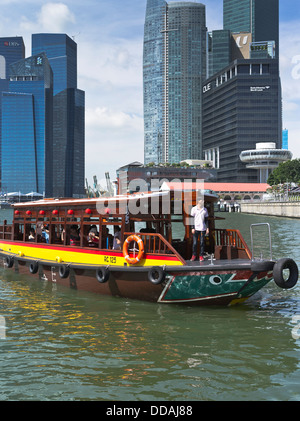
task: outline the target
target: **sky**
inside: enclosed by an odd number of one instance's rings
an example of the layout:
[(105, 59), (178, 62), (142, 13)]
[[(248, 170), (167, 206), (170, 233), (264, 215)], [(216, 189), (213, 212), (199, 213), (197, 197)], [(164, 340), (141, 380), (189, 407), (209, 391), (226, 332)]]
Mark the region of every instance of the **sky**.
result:
[[(31, 33), (66, 33), (76, 41), (78, 48), (78, 88), (85, 91), (86, 99), (86, 150), (85, 154), (86, 174), (89, 184), (93, 184), (93, 176), (96, 175), (101, 185), (105, 186), (105, 172), (109, 172), (112, 180), (116, 178), (116, 169), (133, 161), (143, 162), (144, 137), (143, 132), (143, 83), (142, 72), (143, 38), (146, 0), (63, 0), (59, 1), (31, 0), (0, 0), (1, 11), (0, 18), (0, 37), (13, 36), (23, 36), (26, 48), (26, 57), (31, 56)], [(300, 158), (300, 0), (280, 0), (280, 67), (283, 97), (283, 128), (289, 129), (289, 148), (293, 153), (293, 158)], [(209, 31), (222, 28), (222, 0), (202, 0), (206, 7), (207, 26)]]

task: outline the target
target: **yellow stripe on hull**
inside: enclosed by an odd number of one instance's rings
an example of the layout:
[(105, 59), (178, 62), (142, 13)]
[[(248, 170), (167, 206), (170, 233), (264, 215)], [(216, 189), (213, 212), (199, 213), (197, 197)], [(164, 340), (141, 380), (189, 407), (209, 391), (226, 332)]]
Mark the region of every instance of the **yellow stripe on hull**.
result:
[[(0, 242), (0, 248), (5, 252), (11, 253), (15, 255), (33, 260), (43, 260), (61, 263), (68, 263), (88, 265), (98, 265), (121, 266), (128, 265), (125, 260), (122, 252), (112, 251), (102, 251), (94, 249), (80, 249), (76, 247), (72, 250), (72, 248), (63, 247), (48, 245), (50, 246), (44, 245), (40, 246), (35, 244), (31, 245), (23, 245), (23, 243), (4, 242)], [(148, 255), (137, 264), (131, 266), (159, 266), (163, 265), (178, 266), (184, 265), (175, 257), (173, 256), (168, 257), (164, 256)]]

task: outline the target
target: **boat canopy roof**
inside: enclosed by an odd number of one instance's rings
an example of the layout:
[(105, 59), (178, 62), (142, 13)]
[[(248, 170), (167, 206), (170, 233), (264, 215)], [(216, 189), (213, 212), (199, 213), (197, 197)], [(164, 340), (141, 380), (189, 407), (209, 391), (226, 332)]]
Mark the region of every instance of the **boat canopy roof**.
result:
[[(77, 199), (73, 198), (53, 198), (45, 199), (29, 202), (14, 203), (13, 206), (16, 209), (20, 208), (21, 209), (30, 207), (39, 208), (50, 207), (48, 208), (58, 207), (75, 206), (78, 208), (83, 208), (86, 206), (95, 207), (102, 204), (108, 207), (110, 203), (117, 204), (125, 204), (131, 201), (146, 199), (162, 198), (170, 195), (170, 197), (179, 200), (187, 199), (194, 203), (200, 192), (195, 192), (187, 190), (182, 191), (173, 189), (171, 190), (167, 190), (155, 192), (136, 193), (128, 195), (122, 195), (110, 197), (90, 198)], [(213, 191), (200, 191), (204, 196), (205, 201), (214, 202), (218, 200), (218, 195)]]

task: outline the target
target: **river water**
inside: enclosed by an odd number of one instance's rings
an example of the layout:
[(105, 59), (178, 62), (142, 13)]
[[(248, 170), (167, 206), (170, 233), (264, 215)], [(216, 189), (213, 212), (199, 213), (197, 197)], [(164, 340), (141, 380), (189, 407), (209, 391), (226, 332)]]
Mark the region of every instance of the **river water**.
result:
[[(199, 308), (176, 305), (161, 305), (99, 296), (58, 286), (0, 270), (0, 320), (2, 324), (2, 335), (0, 341), (0, 400), (37, 400), (41, 401), (84, 400), (113, 401), (188, 401), (300, 400), (300, 284), (291, 290), (281, 290), (272, 282), (250, 300), (242, 305), (229, 308)], [(217, 215), (226, 217), (227, 222), (218, 221), (217, 227), (239, 228), (248, 243), (250, 223), (267, 222), (271, 225), (274, 257), (292, 257), (300, 265), (299, 220), (227, 213)], [(269, 253), (265, 225), (257, 229), (254, 236), (258, 254)]]

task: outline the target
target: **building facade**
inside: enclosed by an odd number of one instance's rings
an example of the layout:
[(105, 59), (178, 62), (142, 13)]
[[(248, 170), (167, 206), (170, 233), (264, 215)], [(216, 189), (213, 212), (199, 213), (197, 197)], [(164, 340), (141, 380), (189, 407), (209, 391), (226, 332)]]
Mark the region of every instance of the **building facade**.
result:
[(144, 118), (145, 132), (144, 155), (146, 164), (152, 162), (176, 163), (186, 159), (201, 159), (202, 155), (201, 128), (202, 102), (202, 84), (206, 76), (206, 29), (205, 6), (199, 3), (185, 2), (176, 2), (168, 3), (161, 0), (147, 0), (144, 40), (143, 75), (144, 79)]
[(282, 149), (288, 150), (288, 130), (286, 129), (284, 129), (282, 133)]
[[(24, 42), (22, 37), (7, 37), (3, 38), (0, 38), (0, 150), (1, 152), (2, 124), (2, 117), (1, 119), (2, 111), (2, 103), (1, 99), (2, 95), (2, 92), (7, 92), (9, 89), (9, 69), (10, 65), (25, 58), (25, 47)], [(1, 173), (1, 154), (0, 156), (0, 175)]]
[(279, 75), (279, 64), (277, 59), (266, 59), (258, 60), (251, 59), (247, 60), (236, 60), (220, 72), (208, 79), (203, 86), (203, 147), (205, 156), (209, 157), (213, 154), (218, 157), (218, 182), (258, 182), (258, 171), (246, 167), (239, 158), (242, 151), (255, 148), (256, 143), (263, 142), (275, 142), (276, 148), (281, 149), (282, 143), (281, 105), (281, 87)]
[(205, 168), (199, 165), (181, 166), (167, 166), (146, 165), (146, 166), (139, 162), (134, 162), (117, 169), (118, 189), (118, 194), (125, 194), (140, 191), (156, 191), (160, 190), (164, 182), (184, 182), (188, 183), (192, 182), (196, 183), (198, 181), (203, 180), (216, 181), (216, 170), (213, 168)]
[(203, 85), (203, 109), (202, 134), (204, 155), (205, 159), (213, 159), (218, 169), (218, 181), (225, 182), (259, 182), (259, 175), (258, 171), (246, 166), (239, 158), (242, 151), (255, 149), (256, 143), (265, 142), (273, 142), (279, 150), (282, 145), (282, 108), (281, 85), (279, 70), (279, 0), (223, 0), (223, 29), (208, 34), (208, 61), (207, 68), (209, 77)]
[(252, 33), (253, 42), (268, 41), (268, 40), (275, 41), (276, 49), (276, 58), (279, 58), (279, 0), (223, 0), (223, 28), (228, 29), (232, 32), (248, 32)]
[(47, 196), (52, 194), (52, 169), (53, 151), (52, 147), (53, 105), (53, 74), (49, 63), (45, 54), (39, 54), (10, 65), (10, 73), (9, 92), (2, 92), (2, 140), (1, 145), (2, 167), (2, 190), (9, 192), (17, 192), (28, 193), (33, 191)]
[(0, 39), (0, 80), (9, 80), (9, 69), (10, 65), (25, 58), (25, 47), (24, 42), (22, 37), (5, 37)]
[(84, 193), (85, 151), (85, 95), (84, 91), (77, 89), (77, 44), (69, 37), (65, 34), (32, 34), (32, 54), (45, 53), (53, 71), (53, 154), (52, 183), (53, 187), (52, 195), (59, 197), (81, 197)]

